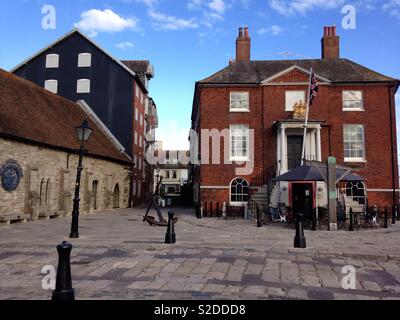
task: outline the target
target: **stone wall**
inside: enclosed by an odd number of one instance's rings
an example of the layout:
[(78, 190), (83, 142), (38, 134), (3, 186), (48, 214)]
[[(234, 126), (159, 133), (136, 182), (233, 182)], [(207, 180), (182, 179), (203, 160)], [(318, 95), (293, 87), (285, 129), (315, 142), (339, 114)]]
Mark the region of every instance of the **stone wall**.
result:
[[(32, 219), (36, 219), (40, 216), (59, 214), (71, 215), (74, 193), (78, 159), (78, 155), (42, 147), (0, 138), (0, 167), (9, 159), (16, 160), (23, 170), (23, 176), (17, 189), (12, 192), (7, 192), (0, 186), (0, 217), (12, 214), (28, 214)], [(84, 157), (80, 193), (80, 212), (84, 214), (92, 213), (98, 210), (103, 210), (115, 208), (124, 208), (128, 207), (129, 191), (129, 166), (92, 157)]]

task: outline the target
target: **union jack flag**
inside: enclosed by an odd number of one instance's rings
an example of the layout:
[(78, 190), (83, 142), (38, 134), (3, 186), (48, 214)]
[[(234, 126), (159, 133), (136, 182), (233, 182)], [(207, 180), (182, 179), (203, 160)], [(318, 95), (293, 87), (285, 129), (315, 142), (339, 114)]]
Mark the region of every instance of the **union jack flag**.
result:
[(313, 101), (317, 95), (317, 94), (319, 90), (317, 83), (317, 80), (314, 72), (311, 68), (311, 75), (310, 92), (309, 102), (310, 100), (310, 106), (312, 105)]

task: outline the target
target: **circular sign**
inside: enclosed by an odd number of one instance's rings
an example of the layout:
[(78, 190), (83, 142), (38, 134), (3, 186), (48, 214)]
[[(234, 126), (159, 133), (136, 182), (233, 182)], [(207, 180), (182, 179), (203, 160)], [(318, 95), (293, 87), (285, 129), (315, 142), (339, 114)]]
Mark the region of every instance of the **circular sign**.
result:
[(9, 160), (5, 162), (5, 163), (0, 169), (0, 174), (2, 186), (6, 191), (11, 192), (15, 190), (16, 190), (20, 183), (23, 174), (22, 173), (22, 169), (17, 162), (18, 161), (13, 160)]

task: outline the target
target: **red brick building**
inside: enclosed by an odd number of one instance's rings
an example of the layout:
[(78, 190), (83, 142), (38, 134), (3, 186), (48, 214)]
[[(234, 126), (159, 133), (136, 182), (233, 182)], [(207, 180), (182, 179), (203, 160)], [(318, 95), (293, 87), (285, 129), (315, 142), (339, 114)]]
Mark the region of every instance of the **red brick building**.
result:
[[(322, 42), (322, 59), (299, 60), (251, 61), (251, 43), (248, 28), (240, 28), (236, 44), (236, 61), (209, 77), (196, 83), (192, 115), (192, 128), (199, 136), (198, 140), (192, 138), (192, 152), (198, 149), (200, 162), (193, 165), (191, 172), (195, 191), (195, 201), (203, 203), (218, 202), (233, 206), (241, 206), (247, 202), (249, 190), (267, 185), (273, 176), (282, 174), (301, 165), (303, 140), (304, 120), (295, 117), (296, 102), (305, 105), (311, 66), (315, 72), (319, 87), (319, 92), (310, 111), (310, 121), (306, 139), (306, 159), (324, 161), (330, 156), (336, 157), (338, 164), (353, 168), (366, 179), (364, 183), (343, 185), (343, 195), (349, 197), (366, 196), (370, 204), (385, 205), (397, 201), (398, 183), (397, 145), (396, 136), (395, 97), (400, 81), (378, 73), (340, 56), (340, 40), (335, 27), (325, 27)], [(280, 183), (273, 188), (270, 200), (274, 203), (292, 204), (292, 193), (295, 183)], [(326, 206), (326, 188), (324, 183), (316, 182), (311, 185), (314, 206)], [(225, 131), (219, 147), (207, 137), (205, 130), (213, 130), (220, 132)], [(211, 158), (219, 150), (221, 164), (214, 163)], [(237, 169), (245, 166), (254, 168), (248, 172), (238, 173)], [(239, 159), (245, 163), (238, 164)]]

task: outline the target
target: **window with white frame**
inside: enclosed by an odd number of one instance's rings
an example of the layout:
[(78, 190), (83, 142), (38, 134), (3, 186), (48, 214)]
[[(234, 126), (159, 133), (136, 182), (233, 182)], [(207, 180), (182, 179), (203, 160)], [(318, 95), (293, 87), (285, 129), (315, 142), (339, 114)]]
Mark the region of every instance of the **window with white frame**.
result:
[(48, 54), (46, 57), (46, 68), (58, 68), (59, 66), (59, 55), (57, 54)]
[(138, 110), (139, 109), (135, 108), (135, 120), (138, 121), (139, 119), (139, 115)]
[(230, 125), (230, 161), (249, 161), (249, 125), (244, 125), (238, 124), (240, 125)]
[(231, 92), (230, 95), (230, 111), (233, 112), (249, 111), (249, 92)]
[(78, 67), (91, 67), (91, 57), (92, 59), (91, 53), (82, 53), (78, 55)]
[(58, 88), (58, 81), (56, 80), (46, 80), (44, 86), (45, 89), (55, 94), (57, 94)]
[(286, 91), (286, 95), (285, 110), (290, 112), (294, 110), (294, 106), (295, 104), (301, 102), (299, 103), (305, 104), (305, 91)]
[(77, 93), (90, 93), (91, 87), (91, 83), (89, 79), (79, 79), (77, 82)]
[(365, 161), (365, 140), (364, 127), (361, 125), (344, 125), (344, 157), (346, 162), (356, 162), (360, 161), (361, 162)]
[(138, 139), (137, 132), (134, 132), (134, 142), (136, 146), (138, 143)]
[(143, 126), (143, 116), (141, 112), (140, 117), (140, 125)]
[(140, 94), (140, 99), (142, 104), (144, 104), (144, 95), (142, 91)]
[(343, 110), (346, 111), (364, 111), (363, 95), (363, 91), (343, 91)]
[(247, 181), (245, 179), (241, 178), (237, 178), (232, 181), (230, 188), (230, 194), (231, 192), (230, 199), (231, 204), (235, 205), (241, 205), (248, 202), (249, 189), (249, 185)]
[(139, 135), (139, 146), (142, 147), (142, 137), (143, 136)]

